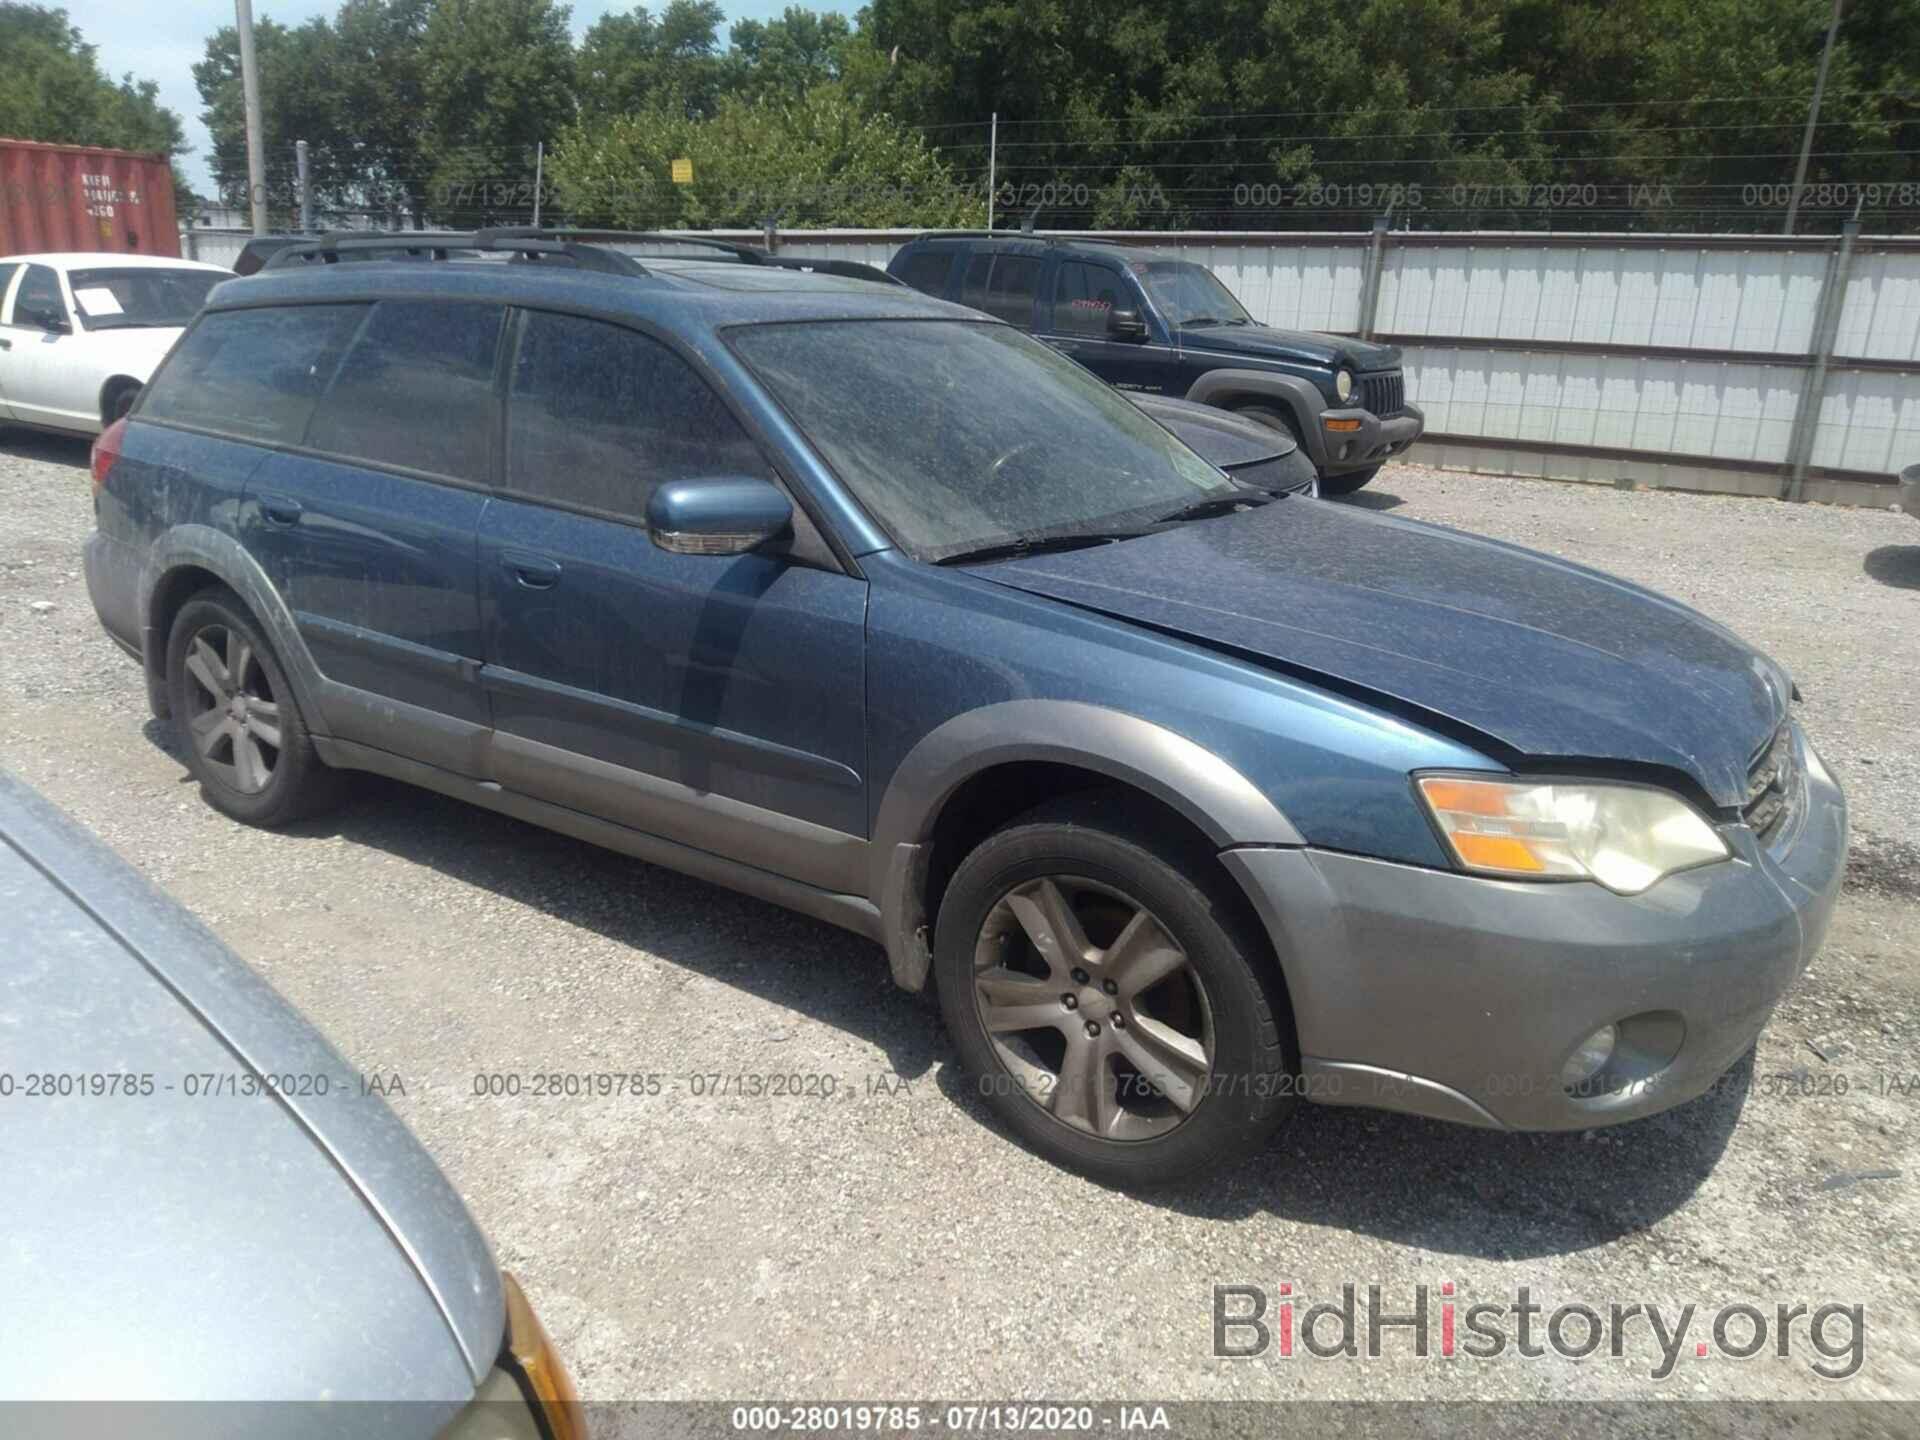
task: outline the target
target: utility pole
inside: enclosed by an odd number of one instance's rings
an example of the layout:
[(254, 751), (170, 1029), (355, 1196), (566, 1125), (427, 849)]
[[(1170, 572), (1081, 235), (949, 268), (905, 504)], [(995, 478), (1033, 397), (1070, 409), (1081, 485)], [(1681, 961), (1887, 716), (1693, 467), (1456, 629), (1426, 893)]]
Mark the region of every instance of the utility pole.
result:
[(1802, 190), (1804, 186), (1812, 144), (1814, 140), (1824, 89), (1842, 15), (1845, 0), (1835, 0), (1816, 81), (1783, 231), (1785, 235), (1793, 235)]
[(308, 143), (304, 140), (298, 140), (295, 145), (296, 165), (296, 176), (300, 233), (308, 234), (313, 232), (313, 217), (310, 188)]
[(268, 215), (265, 188), (261, 110), (257, 66), (255, 54), (251, 0), (235, 0), (236, 20), (242, 76), (252, 229), (256, 237), (268, 234)]
[(536, 172), (532, 212), (532, 225), (536, 228), (540, 225), (541, 195), (543, 176), (544, 142), (540, 141), (536, 145)]
[(997, 112), (993, 112), (991, 118), (990, 141), (989, 176), (987, 200), (987, 214), (986, 229), (992, 232), (995, 197), (997, 150)]

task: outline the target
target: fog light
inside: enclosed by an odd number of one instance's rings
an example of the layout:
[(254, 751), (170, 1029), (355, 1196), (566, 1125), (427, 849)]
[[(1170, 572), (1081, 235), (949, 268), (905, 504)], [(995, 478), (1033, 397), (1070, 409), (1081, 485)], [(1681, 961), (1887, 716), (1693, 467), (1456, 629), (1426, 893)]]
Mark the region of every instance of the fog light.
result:
[(1592, 1081), (1602, 1070), (1613, 1056), (1615, 1050), (1617, 1034), (1615, 1025), (1609, 1024), (1597, 1030), (1583, 1041), (1563, 1065), (1562, 1082), (1566, 1089), (1575, 1090)]

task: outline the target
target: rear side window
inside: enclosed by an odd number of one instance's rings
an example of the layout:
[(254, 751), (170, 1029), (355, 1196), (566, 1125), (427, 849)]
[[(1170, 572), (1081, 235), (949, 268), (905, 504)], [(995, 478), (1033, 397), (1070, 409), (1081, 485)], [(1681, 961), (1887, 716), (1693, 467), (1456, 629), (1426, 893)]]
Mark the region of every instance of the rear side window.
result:
[(46, 328), (62, 326), (68, 323), (66, 306), (60, 290), (58, 278), (54, 270), (44, 265), (28, 264), (14, 303), (13, 324)]
[(1106, 267), (1068, 260), (1060, 265), (1056, 278), (1053, 301), (1053, 326), (1059, 333), (1085, 335), (1105, 335), (1111, 310), (1122, 304), (1122, 281), (1117, 273)]
[(970, 259), (964, 276), (960, 298), (961, 304), (977, 309), (986, 309), (988, 280), (995, 257), (990, 253), (975, 253)]
[(480, 482), (489, 481), (493, 421), (492, 384), (504, 306), (444, 301), (380, 301), (353, 342), (314, 415), (305, 442), (311, 448), (369, 462)]
[(757, 447), (707, 383), (679, 355), (653, 339), (605, 322), (531, 311), (524, 318), (509, 390), (507, 485), (527, 497), (632, 519), (641, 518), (654, 485), (674, 479), (724, 475), (769, 476)]
[(988, 282), (985, 304), (981, 308), (1001, 319), (1026, 330), (1032, 329), (1034, 303), (1041, 262), (1037, 257), (1004, 254), (997, 257)]
[(907, 256), (900, 266), (898, 277), (911, 287), (928, 294), (944, 298), (953, 266), (954, 250), (950, 248), (920, 250)]
[(316, 305), (217, 311), (205, 315), (182, 338), (141, 400), (141, 418), (167, 421), (284, 444), (299, 444), (317, 399), (332, 374), (339, 355), (366, 312), (364, 305)]

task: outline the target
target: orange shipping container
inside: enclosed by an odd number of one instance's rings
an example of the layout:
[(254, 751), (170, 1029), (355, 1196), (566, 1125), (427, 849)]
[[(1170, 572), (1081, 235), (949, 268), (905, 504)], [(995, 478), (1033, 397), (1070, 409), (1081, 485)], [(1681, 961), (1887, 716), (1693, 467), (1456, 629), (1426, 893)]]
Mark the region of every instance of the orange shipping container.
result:
[(0, 255), (47, 252), (92, 251), (178, 257), (180, 253), (171, 168), (166, 156), (100, 148), (0, 139)]

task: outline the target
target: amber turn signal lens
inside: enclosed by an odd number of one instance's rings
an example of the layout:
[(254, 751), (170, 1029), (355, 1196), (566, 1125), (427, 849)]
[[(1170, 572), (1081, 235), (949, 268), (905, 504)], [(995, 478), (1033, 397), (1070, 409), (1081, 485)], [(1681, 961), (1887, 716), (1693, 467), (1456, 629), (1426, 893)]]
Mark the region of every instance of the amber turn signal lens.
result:
[(1330, 431), (1343, 432), (1357, 432), (1360, 428), (1361, 422), (1356, 418), (1326, 418), (1324, 422), (1325, 428)]
[(552, 1440), (587, 1440), (588, 1434), (583, 1407), (570, 1377), (520, 1286), (511, 1274), (502, 1273), (507, 1313), (506, 1348)]

